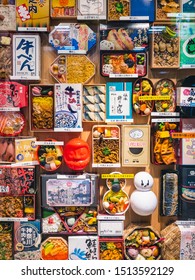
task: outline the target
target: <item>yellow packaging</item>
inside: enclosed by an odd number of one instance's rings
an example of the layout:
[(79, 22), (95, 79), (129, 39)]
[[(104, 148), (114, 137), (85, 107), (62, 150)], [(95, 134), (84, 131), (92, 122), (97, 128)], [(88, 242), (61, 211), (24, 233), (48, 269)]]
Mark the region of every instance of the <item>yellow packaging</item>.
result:
[(76, 0), (51, 0), (51, 17), (56, 18), (56, 17), (60, 18), (67, 17), (76, 17)]
[(50, 17), (49, 12), (49, 6), (50, 8), (49, 1), (51, 0), (46, 0), (42, 1), (38, 0), (33, 1), (25, 0), (16, 0), (16, 16), (17, 30), (20, 31), (48, 31), (50, 25), (49, 21)]

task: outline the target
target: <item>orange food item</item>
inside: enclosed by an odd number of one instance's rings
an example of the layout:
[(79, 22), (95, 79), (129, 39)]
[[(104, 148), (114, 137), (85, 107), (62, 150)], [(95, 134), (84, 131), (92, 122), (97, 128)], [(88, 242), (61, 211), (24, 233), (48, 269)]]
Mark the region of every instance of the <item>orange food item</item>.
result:
[(145, 103), (144, 103), (140, 105), (140, 111), (143, 111), (144, 112), (147, 107)]

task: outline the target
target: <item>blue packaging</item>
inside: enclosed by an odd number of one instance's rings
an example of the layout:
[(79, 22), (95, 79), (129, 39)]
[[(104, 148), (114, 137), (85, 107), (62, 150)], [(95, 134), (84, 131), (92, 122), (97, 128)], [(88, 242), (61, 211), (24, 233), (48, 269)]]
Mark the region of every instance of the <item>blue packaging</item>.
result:
[(141, 21), (141, 17), (148, 17), (148, 19), (144, 19), (147, 21), (152, 22), (155, 20), (155, 5), (154, 0), (138, 0), (140, 1), (135, 0), (131, 0), (131, 16), (139, 16)]

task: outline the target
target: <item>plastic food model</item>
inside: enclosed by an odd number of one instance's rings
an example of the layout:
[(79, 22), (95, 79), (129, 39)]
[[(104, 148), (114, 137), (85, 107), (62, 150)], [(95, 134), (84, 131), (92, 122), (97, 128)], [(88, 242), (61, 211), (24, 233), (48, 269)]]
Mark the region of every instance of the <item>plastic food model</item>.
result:
[(0, 112), (0, 135), (5, 136), (15, 136), (21, 133), (24, 128), (25, 123), (24, 116), (19, 112)]
[(41, 259), (44, 260), (67, 260), (68, 258), (68, 245), (66, 240), (60, 237), (49, 237), (42, 243), (41, 248)]
[(152, 214), (156, 208), (157, 206), (157, 198), (156, 196), (151, 190), (154, 181), (152, 176), (147, 172), (143, 171), (141, 171), (136, 174), (134, 178), (134, 184), (136, 188), (136, 189), (131, 195), (130, 200), (130, 204), (133, 211), (137, 214), (141, 216), (147, 216)]
[(91, 78), (95, 75), (95, 66), (86, 55), (59, 55), (53, 62), (50, 67), (50, 73), (53, 77), (58, 83), (85, 83), (89, 82)]
[(92, 166), (95, 167), (113, 166), (118, 167), (120, 166), (120, 147), (119, 143), (120, 133), (120, 129), (119, 127), (114, 125), (110, 126), (106, 126), (100, 125), (98, 126), (94, 125), (92, 131), (93, 153), (93, 161)]
[(88, 164), (89, 163), (91, 154), (89, 145), (88, 144), (88, 143), (83, 140), (79, 138), (74, 138), (67, 142), (64, 148), (64, 154), (63, 152), (65, 162), (68, 167), (73, 170), (83, 170)]
[[(55, 145), (47, 145), (47, 143), (44, 145), (40, 145), (37, 150), (39, 163), (40, 163), (40, 167), (47, 171), (54, 171), (60, 167), (62, 162), (63, 154), (63, 150), (60, 146), (56, 146), (55, 143), (53, 144)], [(53, 142), (55, 142), (55, 140), (53, 139), (47, 139), (44, 141)]]
[(53, 85), (31, 85), (30, 89), (31, 99), (31, 130), (39, 130), (44, 129), (42, 130), (49, 129), (53, 129), (54, 123), (53, 117), (54, 107), (54, 89)]
[(108, 20), (113, 21), (118, 20), (123, 16), (129, 16), (130, 14), (130, 1), (128, 0), (124, 0), (120, 1), (116, 0), (109, 0), (108, 3)]
[(165, 25), (163, 29), (159, 29), (159, 31), (155, 31), (153, 35), (153, 46), (152, 44), (153, 50), (152, 59), (152, 63), (151, 67), (156, 68), (175, 68), (179, 67), (179, 41), (177, 29), (175, 25)]
[(126, 192), (123, 190), (125, 186), (125, 179), (119, 179), (115, 178), (117, 179), (111, 179), (107, 180), (107, 187), (110, 189), (104, 194), (103, 201), (103, 207), (107, 213), (112, 215), (119, 214), (123, 214), (128, 210), (129, 206), (129, 198)]
[(171, 138), (171, 133), (172, 133), (178, 130), (178, 126), (177, 123), (166, 121), (168, 122), (158, 122), (154, 124), (153, 128), (154, 132), (154, 136), (153, 145), (154, 145), (153, 149), (154, 159), (154, 163), (159, 164), (164, 164), (168, 165), (173, 164), (177, 162), (176, 149), (176, 139)]
[(154, 105), (154, 101), (153, 101), (149, 99), (154, 93), (153, 83), (148, 79), (144, 78), (143, 79), (139, 79), (135, 81), (133, 88), (133, 108), (136, 113), (140, 115), (145, 116), (150, 115), (151, 111), (152, 112)]
[(124, 246), (123, 245), (123, 241), (120, 240), (122, 239), (116, 240), (109, 239), (105, 240), (104, 239), (100, 241), (100, 260), (123, 260), (123, 250)]
[(126, 259), (135, 260), (153, 260), (160, 259), (161, 243), (162, 239), (149, 227), (144, 227), (146, 228), (137, 228), (132, 231), (125, 236), (125, 253)]
[(102, 65), (101, 68), (101, 72), (102, 76), (108, 76), (112, 74), (119, 75), (123, 75), (123, 74), (127, 75), (131, 75), (133, 74), (139, 76), (145, 76), (147, 72), (147, 61), (146, 54), (144, 53), (137, 53), (130, 52), (126, 53), (119, 53), (121, 54), (115, 53), (103, 53), (101, 57), (101, 61)]
[(161, 100), (155, 101), (155, 108), (157, 112), (174, 112), (176, 108), (176, 89), (174, 84), (172, 80), (167, 79), (163, 79), (158, 81), (155, 87), (155, 95), (157, 96), (161, 96), (161, 97), (165, 96), (165, 97), (169, 96), (171, 98), (168, 100)]

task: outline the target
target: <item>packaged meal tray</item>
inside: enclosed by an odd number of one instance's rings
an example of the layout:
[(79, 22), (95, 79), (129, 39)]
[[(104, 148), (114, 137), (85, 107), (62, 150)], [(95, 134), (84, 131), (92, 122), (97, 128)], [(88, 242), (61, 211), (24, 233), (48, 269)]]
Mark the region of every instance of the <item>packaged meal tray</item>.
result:
[(59, 236), (51, 236), (48, 234), (42, 237), (46, 239), (43, 241), (42, 240), (40, 251), (41, 249), (41, 259), (44, 260), (68, 260), (68, 244), (67, 240), (63, 237), (58, 235)]
[(159, 24), (155, 24), (150, 28), (154, 30), (152, 31), (151, 48), (151, 55), (150, 53), (151, 61), (151, 68), (179, 68), (179, 57), (180, 53), (179, 38), (178, 26), (176, 24), (168, 23), (163, 24), (157, 23)]
[(92, 129), (92, 144), (93, 148), (92, 155), (92, 166), (95, 167), (120, 167), (120, 127), (115, 125), (94, 125)]
[(65, 232), (77, 234), (78, 233), (93, 234), (97, 234), (97, 207), (73, 206), (56, 206), (51, 208), (43, 208), (42, 213), (43, 216), (42, 221), (42, 229), (43, 233), (60, 233)]
[[(174, 83), (171, 79), (162, 79), (158, 80), (154, 87), (155, 89), (155, 95), (161, 97), (161, 98), (165, 97), (165, 99), (159, 100), (155, 100), (155, 108), (156, 112), (174, 112), (176, 109), (176, 87)], [(170, 99), (166, 99), (167, 96)]]
[(10, 33), (1, 33), (0, 36), (0, 80), (9, 80), (10, 76), (12, 73), (12, 38)]
[(96, 33), (90, 28), (89, 28), (87, 24), (71, 23), (61, 23), (52, 30), (49, 35), (49, 42), (54, 49), (59, 52), (64, 53), (69, 53), (70, 51), (77, 52), (87, 53), (89, 51), (96, 45)]
[[(154, 102), (152, 99), (152, 98), (154, 94), (154, 88), (153, 84), (151, 80), (146, 78), (139, 78), (134, 82), (133, 89), (133, 108), (136, 114), (138, 114), (142, 116), (146, 116), (150, 115), (153, 110), (154, 106)], [(150, 98), (151, 96), (151, 100)]]
[(116, 25), (110, 24), (100, 24), (100, 50), (114, 51), (119, 50), (123, 50), (128, 51), (126, 50), (142, 51), (146, 50), (148, 48), (149, 40), (148, 35), (149, 23), (131, 23), (126, 25), (123, 23), (117, 23)]
[(179, 130), (179, 117), (178, 119), (174, 119), (168, 118), (170, 119), (152, 119), (151, 127), (152, 139), (151, 153), (152, 163), (159, 165), (165, 165), (176, 164), (178, 161), (178, 143), (177, 139), (173, 138), (172, 137), (172, 133), (180, 131)]
[(95, 65), (87, 56), (83, 55), (59, 55), (52, 63), (50, 66), (50, 73), (55, 80), (59, 83), (86, 83), (90, 81), (95, 74)]
[(13, 239), (14, 241), (13, 231), (14, 223), (12, 222), (4, 221), (0, 221), (0, 244), (1, 248), (0, 253), (0, 260), (12, 260), (13, 258)]
[(146, 53), (142, 52), (133, 52), (127, 51), (129, 52), (101, 52), (101, 75), (105, 77), (116, 77), (114, 78), (121, 77), (130, 77), (134, 76), (136, 77), (141, 76), (141, 77), (146, 75), (147, 73), (147, 57)]
[[(102, 204), (105, 211), (107, 213), (111, 215), (115, 215), (119, 214), (119, 215), (123, 214), (128, 210), (129, 206), (129, 197), (127, 193), (124, 190), (126, 184), (126, 180), (122, 178), (116, 178), (112, 179), (107, 179), (106, 182), (107, 186), (109, 190), (103, 195)], [(117, 173), (118, 172), (114, 172), (110, 174)]]
[(45, 170), (46, 171), (54, 171), (58, 169), (61, 166), (63, 158), (63, 149), (61, 146), (57, 145), (56, 146), (56, 141), (55, 139), (47, 138), (43, 144), (44, 145), (39, 145), (37, 151), (37, 157), (41, 168)]
[(54, 85), (32, 84), (29, 86), (30, 102), (30, 108), (29, 106), (31, 119), (30, 126), (32, 131), (51, 130), (55, 129), (54, 128)]
[(161, 237), (159, 232), (154, 229), (150, 226), (138, 226), (132, 225), (134, 226), (130, 226), (125, 230), (124, 235), (124, 244), (125, 248), (124, 249), (125, 259), (130, 260), (157, 260), (161, 259), (161, 249), (163, 241)]
[(3, 136), (16, 136), (20, 134), (23, 130), (25, 125), (25, 120), (23, 114), (19, 112), (11, 111), (8, 111), (4, 112), (0, 112), (0, 135)]

